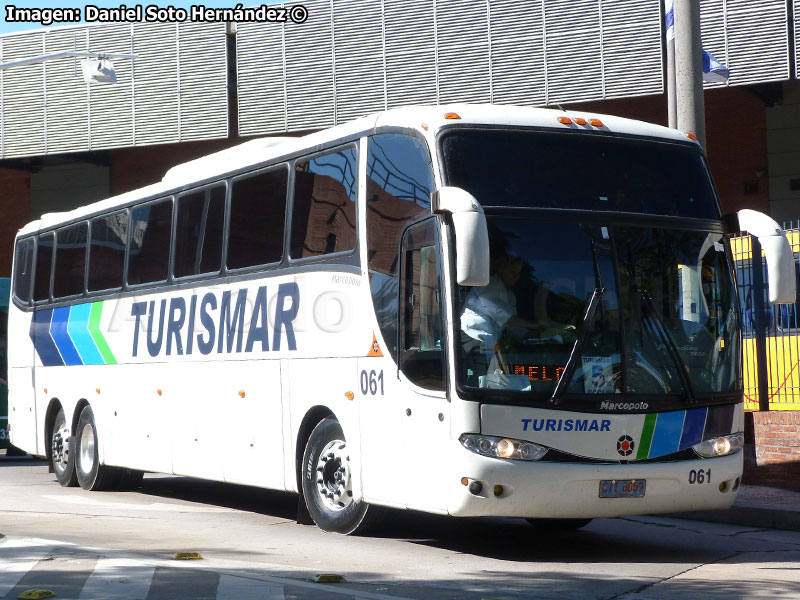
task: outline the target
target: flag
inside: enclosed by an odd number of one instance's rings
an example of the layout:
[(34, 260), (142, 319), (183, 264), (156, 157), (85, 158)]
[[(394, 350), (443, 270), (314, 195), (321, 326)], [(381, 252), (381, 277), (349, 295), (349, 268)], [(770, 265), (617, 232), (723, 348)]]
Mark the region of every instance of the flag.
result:
[[(729, 77), (729, 69), (714, 57), (709, 51), (702, 50), (703, 81), (710, 83), (724, 83), (728, 81)], [(674, 17), (674, 0), (664, 0), (666, 37), (667, 41), (674, 40), (675, 36)]]
[(673, 0), (665, 0), (665, 15), (666, 37), (667, 41), (673, 40), (675, 38), (674, 21), (674, 5)]
[(724, 83), (728, 81), (729, 75), (729, 69), (715, 58), (710, 52), (703, 50), (703, 81), (711, 83)]

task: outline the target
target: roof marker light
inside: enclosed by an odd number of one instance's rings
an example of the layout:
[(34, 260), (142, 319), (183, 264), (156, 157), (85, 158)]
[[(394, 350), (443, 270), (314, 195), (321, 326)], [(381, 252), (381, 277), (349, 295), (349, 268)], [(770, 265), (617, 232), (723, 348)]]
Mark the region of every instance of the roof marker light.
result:
[(698, 140), (697, 136), (693, 133), (689, 132), (686, 132), (685, 135), (690, 139), (694, 141), (698, 141)]
[(559, 116), (558, 118), (558, 122), (565, 125), (572, 124), (573, 122), (571, 118), (563, 116)]
[(461, 118), (457, 113), (453, 112), (449, 112), (444, 115), (444, 119), (450, 120), (454, 120), (461, 119)]
[(585, 118), (577, 117), (579, 118), (575, 118), (574, 121), (577, 125), (583, 126), (587, 124), (587, 120)]
[(590, 120), (589, 118), (589, 123), (594, 127), (600, 128), (604, 126), (603, 122), (600, 120), (595, 118), (591, 118)]

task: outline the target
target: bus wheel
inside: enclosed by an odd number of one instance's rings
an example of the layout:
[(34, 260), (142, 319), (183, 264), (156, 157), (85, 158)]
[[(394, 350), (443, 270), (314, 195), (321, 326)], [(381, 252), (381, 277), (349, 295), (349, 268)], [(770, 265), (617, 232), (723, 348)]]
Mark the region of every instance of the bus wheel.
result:
[(54, 421), (51, 436), (51, 459), (54, 472), (57, 480), (59, 484), (65, 487), (76, 487), (78, 483), (75, 466), (75, 450), (71, 445), (71, 441), (75, 438), (71, 438), (69, 430), (66, 425), (65, 415), (63, 409), (59, 409)]
[(77, 477), (80, 487), (86, 490), (101, 490), (108, 489), (114, 482), (116, 472), (114, 468), (99, 464), (99, 458), (96, 427), (91, 406), (86, 406), (82, 411), (79, 418), (75, 439), (77, 448), (75, 462)]
[(345, 534), (362, 533), (371, 523), (373, 519), (366, 516), (370, 510), (374, 514), (374, 509), (364, 502), (353, 501), (349, 451), (340, 424), (332, 417), (320, 422), (313, 430), (306, 446), (303, 458), (302, 489), (309, 513), (317, 526), (326, 531)]
[(529, 518), (525, 520), (532, 526), (538, 530), (544, 532), (564, 532), (577, 530), (589, 524), (592, 520), (588, 518), (584, 519), (574, 518), (575, 519), (564, 518), (560, 519), (556, 518), (552, 519), (542, 518)]

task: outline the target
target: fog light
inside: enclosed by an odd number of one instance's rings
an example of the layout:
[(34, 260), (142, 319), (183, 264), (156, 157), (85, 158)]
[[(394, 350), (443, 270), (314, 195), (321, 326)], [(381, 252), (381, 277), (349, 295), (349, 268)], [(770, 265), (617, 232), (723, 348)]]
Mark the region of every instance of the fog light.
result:
[(504, 490), (503, 486), (498, 484), (499, 485), (494, 485), (493, 490), (494, 495), (495, 497), (499, 497), (503, 494)]
[(482, 490), (482, 486), (481, 482), (477, 481), (473, 481), (469, 484), (468, 488), (470, 493), (474, 495), (478, 495), (480, 494)]
[(725, 492), (728, 486), (727, 482), (721, 482), (719, 485), (719, 491), (721, 492)]

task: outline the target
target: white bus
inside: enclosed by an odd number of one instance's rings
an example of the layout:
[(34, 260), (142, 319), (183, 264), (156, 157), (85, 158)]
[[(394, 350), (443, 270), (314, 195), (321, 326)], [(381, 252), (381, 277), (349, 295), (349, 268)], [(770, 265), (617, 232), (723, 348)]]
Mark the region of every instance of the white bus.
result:
[(702, 151), (697, 143), (677, 131), (609, 116), (526, 108), (463, 105), (392, 110), (299, 138), (263, 138), (172, 168), (154, 185), (28, 224), (16, 237), (9, 329), (11, 442), (30, 453), (48, 458), (59, 484), (92, 490), (135, 486), (144, 472), (169, 473), (295, 492), (320, 528), (343, 533), (363, 532), (381, 506), (461, 516), (514, 516), (553, 526), (578, 527), (595, 517), (729, 507), (741, 481), (743, 416), (739, 325), (728, 233)]

